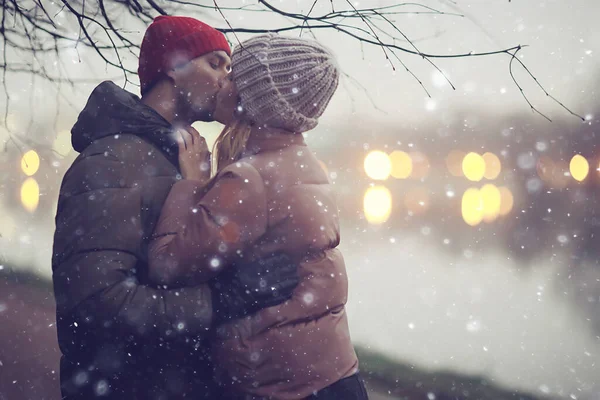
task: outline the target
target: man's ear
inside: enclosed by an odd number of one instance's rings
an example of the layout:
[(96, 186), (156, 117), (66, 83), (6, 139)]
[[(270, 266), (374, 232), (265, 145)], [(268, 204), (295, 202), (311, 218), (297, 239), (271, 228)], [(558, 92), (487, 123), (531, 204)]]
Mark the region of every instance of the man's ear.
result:
[(177, 84), (176, 83), (178, 80), (180, 74), (180, 70), (176, 67), (167, 70), (165, 75), (171, 80), (173, 84)]
[(175, 63), (175, 64), (166, 71), (165, 75), (171, 80), (173, 84), (177, 84), (177, 82), (181, 79), (183, 75), (188, 74), (192, 66), (192, 62), (188, 61), (189, 62), (182, 62)]

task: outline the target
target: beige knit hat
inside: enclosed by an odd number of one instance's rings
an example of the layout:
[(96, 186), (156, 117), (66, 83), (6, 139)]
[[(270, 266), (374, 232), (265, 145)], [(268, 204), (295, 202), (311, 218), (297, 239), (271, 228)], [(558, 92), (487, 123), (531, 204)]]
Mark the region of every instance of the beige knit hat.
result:
[(246, 114), (255, 123), (283, 129), (298, 133), (304, 132), (314, 128), (318, 123), (317, 119), (321, 116), (338, 86), (339, 73), (335, 59), (331, 52), (315, 41), (281, 36), (274, 34), (265, 34), (250, 39), (237, 46), (232, 55), (232, 67), (233, 75), (241, 100), (241, 105)]

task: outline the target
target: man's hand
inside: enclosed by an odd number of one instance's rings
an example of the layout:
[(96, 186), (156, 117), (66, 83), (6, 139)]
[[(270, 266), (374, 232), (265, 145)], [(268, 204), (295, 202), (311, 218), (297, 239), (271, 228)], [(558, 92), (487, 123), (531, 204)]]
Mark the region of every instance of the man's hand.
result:
[(286, 254), (280, 253), (268, 258), (251, 263), (234, 265), (209, 283), (212, 290), (214, 325), (251, 314), (265, 308), (279, 304), (291, 298), (293, 291), (299, 283), (298, 266)]
[(176, 136), (179, 146), (179, 164), (182, 175), (185, 179), (189, 179), (199, 181), (205, 183), (210, 179), (210, 153), (205, 138), (201, 136), (197, 130), (190, 126), (184, 128), (179, 128), (176, 132)]

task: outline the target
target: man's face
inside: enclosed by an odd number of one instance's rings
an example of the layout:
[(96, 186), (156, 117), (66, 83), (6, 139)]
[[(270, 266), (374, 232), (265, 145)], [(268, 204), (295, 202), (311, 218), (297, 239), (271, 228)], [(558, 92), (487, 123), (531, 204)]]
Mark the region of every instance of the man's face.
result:
[(176, 111), (179, 117), (190, 120), (188, 122), (203, 121), (212, 121), (216, 103), (216, 96), (220, 88), (222, 81), (229, 73), (231, 69), (231, 61), (229, 56), (223, 51), (215, 51), (196, 58), (189, 62), (172, 70), (168, 74), (173, 81), (177, 94), (177, 100)]
[(240, 100), (236, 85), (233, 79), (233, 75), (229, 74), (223, 81), (221, 89), (217, 95), (215, 112), (213, 114), (215, 120), (223, 124), (229, 124), (235, 117), (236, 110), (238, 109)]

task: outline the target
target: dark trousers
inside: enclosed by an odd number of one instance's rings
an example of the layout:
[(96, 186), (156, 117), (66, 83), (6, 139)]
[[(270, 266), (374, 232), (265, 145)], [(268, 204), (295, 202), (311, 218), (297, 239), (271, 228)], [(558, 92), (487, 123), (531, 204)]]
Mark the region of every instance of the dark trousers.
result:
[(356, 374), (338, 381), (316, 393), (308, 397), (307, 399), (314, 400), (368, 400), (368, 395), (363, 381), (359, 374)]
[[(306, 400), (368, 400), (368, 395), (363, 381), (358, 373), (338, 381), (329, 386), (306, 398)], [(241, 394), (241, 395), (226, 396), (221, 398), (228, 400), (269, 400), (267, 398)]]

